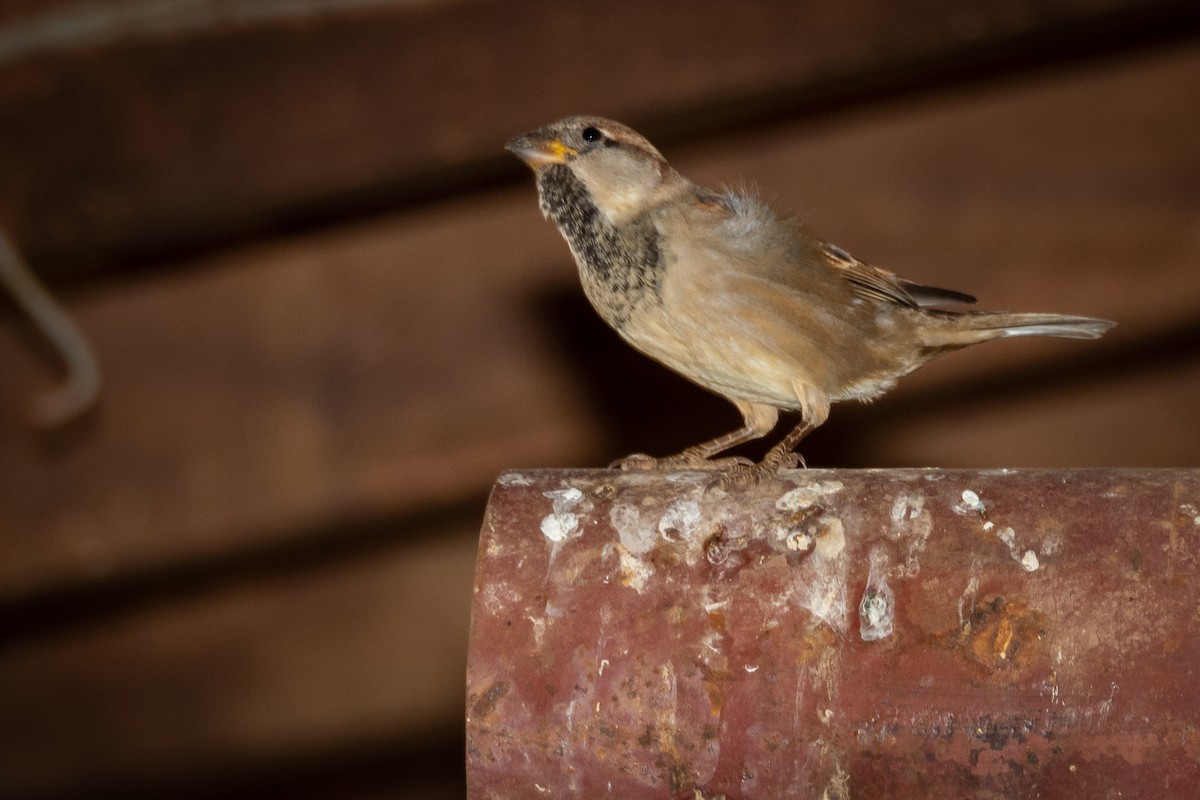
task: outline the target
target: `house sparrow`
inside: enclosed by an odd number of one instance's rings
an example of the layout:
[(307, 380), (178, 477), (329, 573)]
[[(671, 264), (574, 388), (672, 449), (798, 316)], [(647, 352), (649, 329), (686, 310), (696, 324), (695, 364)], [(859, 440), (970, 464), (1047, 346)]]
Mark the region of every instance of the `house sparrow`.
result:
[[(851, 399), (870, 401), (890, 389), (897, 379), (944, 353), (987, 340), (1020, 335), (1096, 339), (1115, 323), (1099, 319), (1054, 314), (943, 310), (933, 306), (975, 302), (968, 294), (920, 285), (857, 260), (842, 249), (814, 238), (793, 219), (780, 215), (754, 197), (735, 191), (716, 192), (696, 185), (675, 171), (649, 141), (624, 125), (600, 117), (572, 116), (513, 139), (505, 147), (534, 170), (543, 215), (555, 222), (576, 260), (585, 294), (600, 316), (636, 349), (733, 403), (745, 419), (741, 428), (663, 459), (637, 453), (613, 463), (625, 469), (678, 468), (720, 469), (721, 483), (751, 482), (802, 462), (793, 451), (803, 437), (826, 421), (832, 402)], [(713, 458), (730, 448), (767, 435), (776, 427), (780, 410), (799, 411), (800, 423), (756, 464), (740, 458)]]

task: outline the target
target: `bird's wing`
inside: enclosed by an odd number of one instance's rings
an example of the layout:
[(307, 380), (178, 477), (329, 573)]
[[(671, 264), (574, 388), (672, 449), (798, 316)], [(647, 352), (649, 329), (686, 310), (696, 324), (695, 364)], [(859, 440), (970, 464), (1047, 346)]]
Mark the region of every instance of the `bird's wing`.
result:
[(949, 304), (972, 304), (976, 302), (976, 298), (968, 294), (952, 290), (918, 284), (904, 279), (899, 279), (905, 289), (920, 307), (925, 307)]
[(781, 233), (800, 246), (801, 255), (783, 259), (766, 259), (765, 265), (742, 261), (742, 268), (777, 280), (787, 285), (814, 279), (813, 270), (820, 270), (821, 265), (828, 266), (858, 297), (915, 309), (946, 304), (975, 303), (975, 298), (965, 293), (923, 285), (900, 277), (889, 271), (878, 268), (857, 259), (838, 246), (814, 239), (798, 223), (778, 218), (769, 207), (752, 197), (734, 192), (718, 193), (697, 189), (692, 207), (709, 221), (719, 219), (728, 225), (725, 234), (740, 238), (758, 235), (765, 245), (764, 252), (778, 251), (782, 238), (762, 234), (763, 230)]
[(851, 284), (856, 295), (864, 298), (893, 303), (912, 308), (924, 307), (952, 303), (975, 303), (975, 297), (957, 291), (922, 285), (902, 278), (889, 271), (875, 267), (858, 260), (836, 245), (821, 243), (821, 252), (831, 266), (841, 271), (844, 279)]

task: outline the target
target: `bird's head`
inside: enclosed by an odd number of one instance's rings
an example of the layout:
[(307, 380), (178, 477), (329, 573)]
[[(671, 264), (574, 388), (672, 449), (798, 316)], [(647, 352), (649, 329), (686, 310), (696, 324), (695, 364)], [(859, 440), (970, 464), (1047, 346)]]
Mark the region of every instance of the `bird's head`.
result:
[(508, 141), (506, 148), (530, 167), (541, 180), (547, 171), (567, 169), (587, 191), (596, 207), (615, 224), (633, 217), (660, 201), (683, 181), (649, 141), (625, 125), (599, 117), (574, 115)]

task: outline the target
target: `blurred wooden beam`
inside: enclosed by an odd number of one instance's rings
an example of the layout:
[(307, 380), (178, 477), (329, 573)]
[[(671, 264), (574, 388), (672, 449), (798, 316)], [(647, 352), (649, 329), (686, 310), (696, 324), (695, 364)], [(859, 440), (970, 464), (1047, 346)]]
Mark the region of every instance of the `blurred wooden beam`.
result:
[[(642, 427), (631, 448), (682, 446), (729, 423), (732, 413), (715, 399), (697, 416), (706, 399), (649, 364), (636, 373), (652, 390), (630, 394), (618, 378), (640, 363), (596, 322), (582, 302), (552, 315), (555, 298), (579, 296), (565, 247), (538, 214), (531, 185), (403, 215), (229, 251), (169, 272), (69, 298), (69, 306), (95, 343), (109, 380), (99, 413), (66, 436), (45, 441), (23, 427), (25, 402), (44, 381), (11, 320), (0, 328), (5, 407), (0, 432), (0, 600), (17, 600), (192, 562), (267, 550), (359, 520), (391, 518), (481, 495), (507, 465), (599, 464), (620, 454), (612, 438), (628, 420)], [(1171, 332), (1192, 321), (1200, 296), (1200, 240), (1195, 235), (1200, 156), (1192, 110), (1200, 105), (1200, 56), (1194, 49), (996, 88), (984, 95), (953, 95), (853, 116), (833, 126), (779, 128), (670, 154), (685, 173), (711, 185), (745, 179), (859, 256), (911, 277), (975, 292), (988, 307), (1085, 313), (1118, 319), (1120, 326), (1099, 343), (1001, 343), (944, 359), (900, 383), (894, 401), (920, 397), (933, 412), (889, 417), (887, 405), (839, 408), (812, 443), (831, 442), (814, 464), (1187, 465), (1200, 459), (1196, 438), (1178, 435), (1196, 420), (1196, 347), (1163, 352)], [(1026, 386), (1021, 405), (946, 401), (950, 387), (981, 379)], [(1126, 353), (1083, 382), (1026, 381), (1031, 364), (1052, 371), (1111, 352)]]
[[(467, 622), (476, 547), (477, 521), (431, 529), (431, 537), (419, 542), (383, 538), (372, 547), (298, 565), (278, 562), (195, 591), (179, 585), (174, 596), (115, 614), (100, 623), (14, 643), (0, 638), (0, 797), (202, 797), (215, 783), (235, 786), (269, 767), (301, 775), (338, 753), (391, 751), (397, 760), (422, 736), (461, 730)], [(407, 781), (420, 786), (421, 774)]]
[(268, 0), (232, 4), (206, 0), (161, 4), (143, 0), (92, 2), (19, 5), (0, 16), (0, 218), (35, 266), (51, 279), (83, 274), (108, 264), (279, 226), (380, 207), (486, 177), (517, 174), (497, 146), (512, 134), (569, 112), (596, 111), (638, 122), (656, 121), (651, 133), (667, 132), (684, 111), (693, 112), (689, 126), (788, 106), (788, 100), (851, 85), (890, 84), (906, 73), (957, 75), (968, 63), (1018, 61), (1029, 47), (1059, 53), (1078, 40), (1119, 42), (1147, 29), (1173, 35), (1197, 21), (1194, 4), (1175, 0), (993, 0), (965, 7), (956, 0), (929, 0), (919, 7), (873, 0), (829, 4), (768, 0), (744, 3), (614, 0), (601, 10), (541, 0), (410, 3), (312, 2), (292, 6)]
[[(479, 498), (504, 464), (578, 460), (595, 434), (579, 411), (585, 401), (546, 356), (527, 247), (496, 253), (526, 211), (513, 196), (506, 205), (462, 203), (454, 214), (402, 219), (238, 251), (186, 270), (88, 297), (70, 306), (99, 351), (109, 381), (98, 410), (74, 428), (47, 439), (28, 428), (22, 403), (11, 406), (0, 427), (1, 518), (0, 537), (15, 548), (0, 567), (0, 597), (22, 597), (43, 589), (114, 580), (149, 569), (290, 544), (311, 535)], [(2, 359), (30, 386), (32, 364), (9, 328)]]
[(1106, 795), (1193, 799), (1200, 754), (1200, 686), (1193, 677), (1200, 646), (1193, 632), (1200, 591), (1200, 470), (1187, 470), (943, 470), (789, 471), (750, 489), (713, 490), (705, 473), (614, 474), (610, 471), (523, 471), (500, 476), (484, 521), (470, 635), (467, 736), (468, 798), (526, 800), (545, 797), (699, 798), (1016, 797), (1093, 798)]

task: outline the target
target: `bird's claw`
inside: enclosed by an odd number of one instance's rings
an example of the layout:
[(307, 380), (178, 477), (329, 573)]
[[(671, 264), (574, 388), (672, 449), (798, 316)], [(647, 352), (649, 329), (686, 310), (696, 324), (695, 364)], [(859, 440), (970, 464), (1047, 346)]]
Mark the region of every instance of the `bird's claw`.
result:
[(618, 469), (622, 471), (646, 471), (656, 469), (660, 460), (646, 454), (636, 453), (615, 460), (608, 465), (608, 469)]
[(685, 452), (673, 456), (657, 458), (645, 454), (637, 453), (616, 460), (609, 465), (609, 469), (619, 469), (623, 471), (637, 471), (660, 470), (666, 471), (685, 470), (721, 471), (733, 469), (754, 467), (754, 462), (744, 457), (736, 456), (713, 459)]
[(761, 463), (745, 462), (731, 465), (723, 468), (707, 482), (706, 490), (717, 489), (744, 488), (757, 485), (766, 479), (773, 477), (783, 470), (807, 466), (801, 455), (792, 451), (770, 451)]
[(776, 471), (787, 469), (808, 468), (803, 456), (795, 452), (789, 452), (770, 462), (777, 465)]
[(625, 471), (676, 470), (702, 470), (716, 473), (707, 481), (705, 490), (741, 488), (757, 485), (765, 479), (773, 477), (781, 470), (807, 466), (801, 454), (788, 450), (771, 450), (759, 464), (744, 457), (738, 456), (711, 459), (686, 451), (674, 456), (659, 458), (639, 453), (632, 454), (611, 463), (608, 468)]
[(756, 485), (766, 478), (774, 475), (778, 470), (764, 462), (756, 464), (736, 464), (721, 470), (706, 483), (706, 490), (719, 489), (725, 490), (735, 488), (744, 488)]

